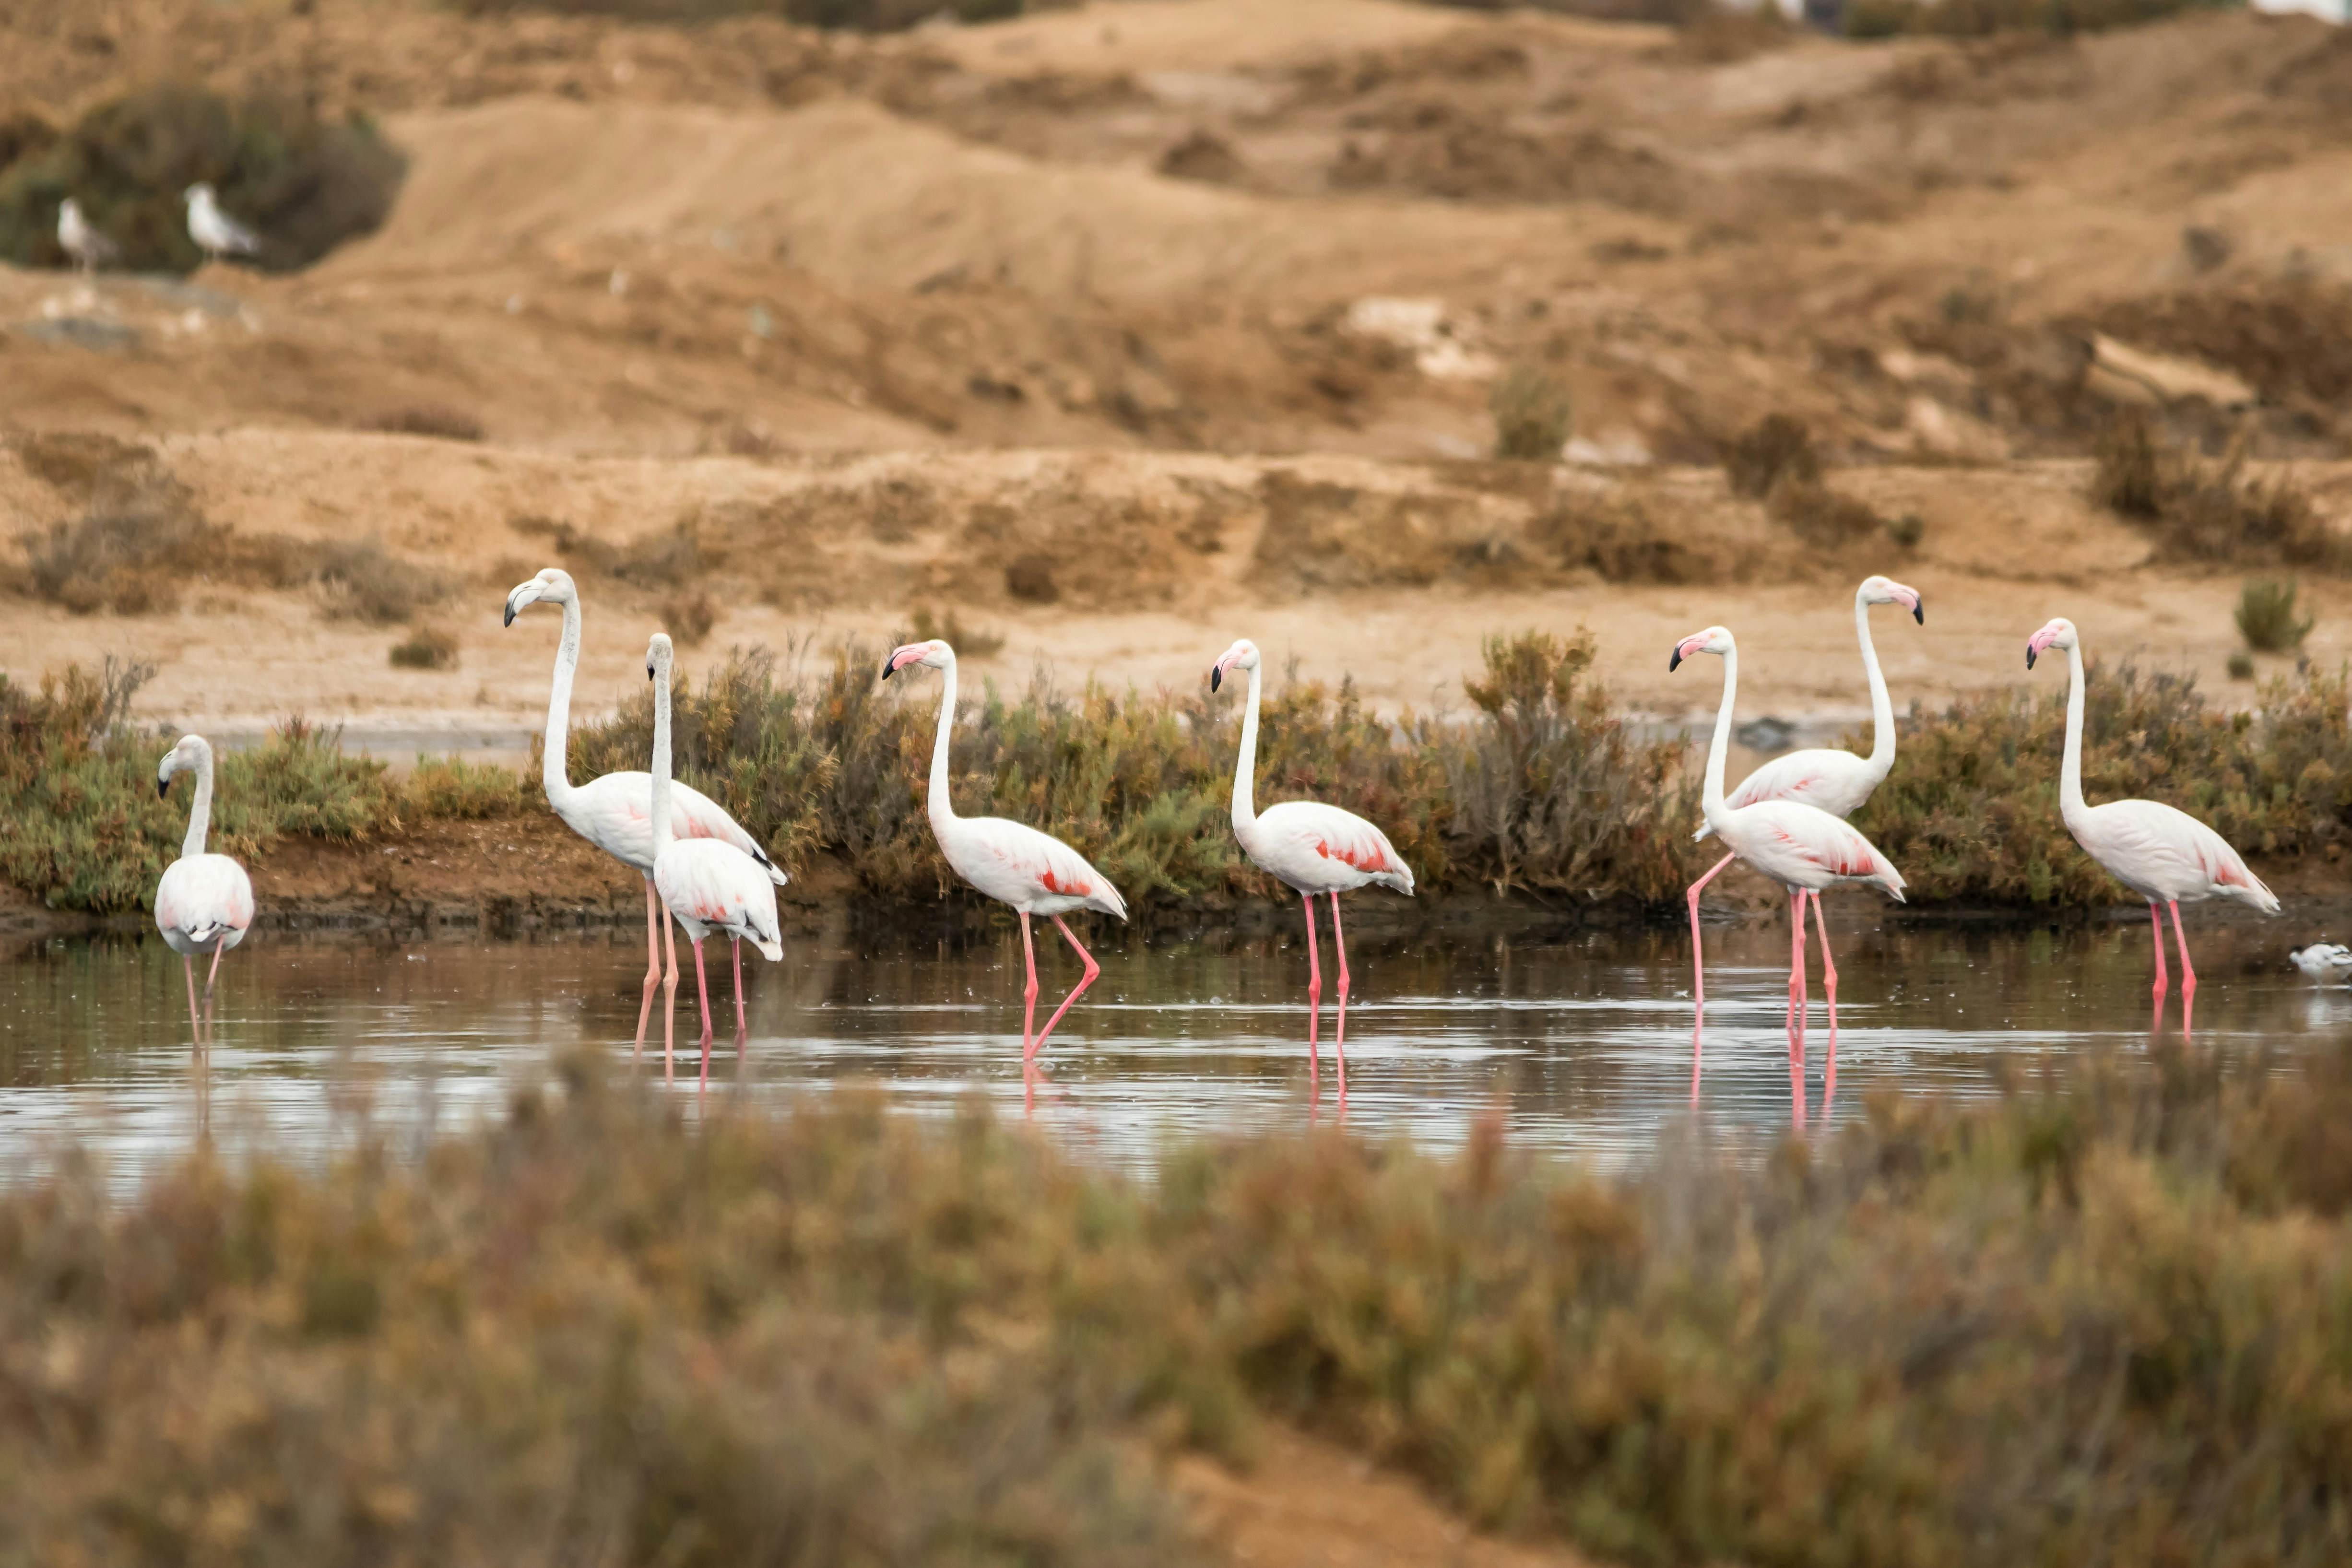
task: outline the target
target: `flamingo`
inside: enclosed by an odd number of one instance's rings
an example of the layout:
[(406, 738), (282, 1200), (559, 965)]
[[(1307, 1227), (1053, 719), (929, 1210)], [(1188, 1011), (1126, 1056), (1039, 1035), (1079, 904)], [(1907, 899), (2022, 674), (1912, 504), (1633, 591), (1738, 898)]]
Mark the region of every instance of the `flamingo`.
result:
[[(1716, 625), (1681, 640), (1670, 656), (1669, 672), (1699, 653), (1716, 653), (1724, 660), (1723, 693), (1706, 766), (1701, 802), (1707, 824), (1732, 853), (1790, 891), (1793, 915), (1790, 1002), (1792, 1066), (1801, 1071), (1803, 1013), (1805, 1002), (1805, 898), (1842, 883), (1875, 883), (1901, 903), (1905, 883), (1899, 872), (1859, 831), (1822, 808), (1797, 800), (1764, 800), (1734, 808), (1724, 794), (1725, 765), (1736, 699), (1737, 652), (1732, 632)], [(1696, 1104), (1699, 1081), (1701, 1011), (1695, 1021), (1693, 1100)], [(1826, 973), (1834, 974), (1828, 962), (1828, 939), (1824, 924), (1822, 937)], [(1836, 1028), (1833, 983), (1829, 1000), (1832, 1040)]]
[(2211, 828), (2171, 806), (2146, 800), (2123, 800), (2091, 807), (2082, 794), (2082, 740), (2085, 679), (2077, 630), (2071, 620), (2054, 618), (2029, 639), (2025, 659), (2030, 671), (2041, 653), (2055, 647), (2067, 653), (2069, 669), (2068, 711), (2059, 794), (2063, 819), (2080, 846), (2115, 878), (2149, 903), (2156, 967), (2151, 995), (2159, 1018), (2168, 986), (2158, 902), (2170, 909), (2183, 972), (2182, 1013), (2184, 1035), (2189, 1029), (2196, 979), (2180, 923), (2179, 903), (2219, 896), (2235, 899), (2270, 915), (2279, 913), (2279, 900), (2247, 867), (2240, 854)]
[[(927, 813), (943, 857), (960, 877), (984, 894), (1011, 905), (1019, 913), (1026, 967), (1023, 1053), (1024, 1100), (1034, 1096), (1034, 1059), (1066, 1012), (1098, 976), (1100, 967), (1066, 923), (1064, 914), (1088, 907), (1124, 921), (1127, 914), (1122, 897), (1110, 882), (1068, 845), (1035, 829), (1001, 818), (961, 818), (953, 809), (949, 782), (949, 746), (957, 704), (957, 671), (955, 653), (947, 642), (936, 639), (894, 648), (881, 670), (881, 679), (916, 664), (943, 672), (943, 688), (929, 779)], [(1084, 963), (1083, 976), (1050, 1017), (1043, 1031), (1032, 1032), (1039, 987), (1031, 926), (1032, 915), (1049, 917)]]
[(1335, 1051), (1340, 1106), (1345, 1104), (1344, 1022), (1350, 981), (1339, 915), (1339, 894), (1377, 883), (1411, 896), (1415, 888), (1412, 871), (1380, 829), (1355, 814), (1327, 804), (1303, 800), (1281, 802), (1258, 814), (1254, 808), (1254, 779), (1262, 687), (1261, 654), (1252, 641), (1241, 638), (1217, 660), (1209, 675), (1212, 692), (1218, 689), (1225, 674), (1235, 669), (1247, 671), (1248, 687), (1231, 807), (1234, 833), (1251, 862), (1300, 894), (1306, 916), (1309, 955), (1310, 1098), (1319, 1093), (1319, 1005), (1321, 984), (1316, 944), (1315, 897), (1328, 893), (1339, 968)]
[[(736, 946), (740, 1042), (740, 944), (747, 937), (769, 962), (780, 962), (782, 953), (772, 869), (735, 845), (715, 838), (677, 838), (673, 825), (670, 729), (672, 643), (658, 632), (649, 640), (646, 674), (655, 685), (655, 727), (649, 791), (654, 859), (651, 880), (665, 907), (688, 935), (695, 955), (701, 1019), (701, 1087), (708, 1088), (712, 1025), (701, 943), (711, 930), (725, 932)], [(674, 960), (666, 980), (665, 1054), (667, 1077), (677, 977)]]
[[(551, 807), (579, 835), (641, 874), (646, 880), (648, 958), (634, 1052), (641, 1057), (652, 998), (662, 975), (662, 923), (652, 873), (656, 853), (650, 810), (651, 776), (633, 769), (609, 773), (575, 789), (568, 780), (568, 708), (582, 642), (582, 613), (576, 586), (568, 573), (550, 567), (511, 591), (506, 601), (504, 624), (510, 628), (521, 609), (542, 601), (562, 606), (562, 630), (553, 671), (543, 750), (543, 787)], [(718, 804), (687, 785), (672, 782), (669, 828), (678, 839), (709, 839), (730, 844), (761, 864), (772, 883), (782, 885), (788, 879), (751, 835)], [(747, 1030), (742, 992), (740, 941), (734, 949), (739, 1051)], [(674, 935), (668, 938), (670, 988), (674, 998), (677, 972)]]
[(198, 735), (184, 735), (161, 760), (157, 777), (158, 798), (166, 796), (174, 773), (193, 770), (197, 780), (180, 857), (164, 870), (154, 894), (154, 918), (164, 941), (184, 958), (192, 1022), (200, 1048), (205, 1040), (193, 977), (193, 956), (209, 951), (212, 958), (205, 991), (205, 1010), (209, 1011), (221, 954), (240, 942), (253, 921), (255, 907), (249, 877), (243, 867), (230, 856), (206, 852), (214, 778), (214, 755), (209, 743)]
[(260, 246), (257, 235), (220, 209), (211, 184), (201, 182), (188, 186), (183, 195), (187, 210), (187, 232), (209, 262), (218, 263), (224, 254), (257, 255)]
[[(1727, 807), (1735, 810), (1768, 800), (1795, 800), (1845, 819), (1864, 804), (1890, 773), (1897, 746), (1891, 703), (1869, 629), (1868, 609), (1874, 604), (1895, 603), (1909, 610), (1916, 622), (1924, 625), (1924, 606), (1917, 591), (1877, 574), (1861, 582), (1854, 598), (1854, 618), (1872, 703), (1874, 744), (1867, 758), (1842, 748), (1811, 748), (1791, 752), (1759, 766), (1727, 799)], [(1738, 856), (1727, 853), (1688, 889), (1687, 899), (1694, 938), (1695, 1004), (1703, 1009), (1704, 988), (1698, 912), (1700, 892)], [(1821, 932), (1826, 990), (1833, 1011), (1837, 973), (1830, 960), (1825, 922), (1816, 895), (1811, 898), (1814, 919)], [(1710, 823), (1702, 825), (1694, 837), (1703, 841), (1716, 831)]]

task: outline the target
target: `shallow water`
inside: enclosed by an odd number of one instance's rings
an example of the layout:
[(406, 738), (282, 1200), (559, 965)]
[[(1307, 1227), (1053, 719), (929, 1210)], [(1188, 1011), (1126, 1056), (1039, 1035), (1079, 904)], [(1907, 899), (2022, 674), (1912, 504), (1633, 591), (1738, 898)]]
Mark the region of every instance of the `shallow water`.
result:
[[(372, 1132), (401, 1149), (496, 1111), (509, 1085), (582, 1041), (628, 1058), (644, 967), (640, 933), (506, 943), (260, 933), (224, 960), (210, 1049), (197, 1070), (179, 960), (153, 938), (47, 939), (0, 953), (0, 1177), (22, 1180), (72, 1145), (94, 1150), (124, 1183), (184, 1154), (202, 1131), (226, 1149), (313, 1162)], [(1646, 930), (1536, 941), (1451, 932), (1351, 937), (1348, 1124), (1450, 1147), (1483, 1115), (1500, 1115), (1515, 1141), (1610, 1167), (1638, 1157), (1690, 1110), (1692, 1062), (1687, 933)], [(1221, 928), (1150, 939), (1105, 937), (1102, 976), (1048, 1046), (1035, 1117), (1087, 1156), (1141, 1168), (1172, 1138), (1303, 1124), (1309, 1113), (1303, 999), (1307, 956), (1297, 932), (1244, 937)], [(2065, 929), (1855, 923), (1835, 932), (1841, 988), (1834, 1086), (1824, 1072), (1828, 1037), (1816, 957), (1801, 1099), (1809, 1131), (1837, 1125), (1883, 1086), (1988, 1094), (1999, 1061), (2145, 1046), (2150, 1035), (2148, 929), (2143, 921)], [(1019, 937), (1010, 928), (976, 939), (855, 950), (840, 938), (794, 941), (782, 967), (751, 963), (748, 1047), (738, 1063), (723, 948), (713, 952), (719, 1035), (709, 1095), (698, 1095), (695, 1058), (682, 1049), (674, 1090), (698, 1111), (868, 1081), (910, 1113), (944, 1116), (975, 1094), (1021, 1115)], [(1788, 1129), (1799, 1113), (1786, 1032), (1786, 927), (1710, 926), (1703, 1115), (1757, 1135)], [(2197, 1040), (2309, 1051), (2352, 1044), (2352, 990), (2314, 988), (2283, 961), (2299, 935), (2272, 925), (2210, 924), (2198, 934)], [(1047, 926), (1041, 947), (1040, 1021), (1078, 968)], [(1336, 1114), (1328, 1020), (1336, 983), (1327, 940), (1322, 1116)], [(682, 1046), (695, 1039), (689, 958), (677, 1020)], [(646, 1071), (662, 1072), (657, 1017)]]

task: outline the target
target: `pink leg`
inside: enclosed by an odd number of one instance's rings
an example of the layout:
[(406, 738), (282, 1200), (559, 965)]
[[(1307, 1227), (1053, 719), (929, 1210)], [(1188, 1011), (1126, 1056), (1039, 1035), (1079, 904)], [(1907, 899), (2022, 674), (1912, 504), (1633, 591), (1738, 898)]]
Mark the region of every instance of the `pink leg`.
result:
[(1835, 1037), (1837, 1019), (1835, 1008), (1837, 976), (1831, 956), (1830, 944), (1818, 891), (1808, 894), (1819, 935), (1823, 957), (1824, 979), (1832, 1043)]
[(1306, 915), (1310, 963), (1310, 977), (1308, 988), (1309, 1012), (1310, 1105), (1319, 1099), (1319, 1051), (1318, 1038), (1321, 985), (1318, 956), (1317, 952), (1313, 899), (1311, 895), (1302, 894)]
[(2153, 988), (2154, 1002), (2159, 1009), (2167, 993), (2168, 982), (2162, 937), (2164, 927), (2164, 917), (2156, 901), (2148, 900), (2151, 919), (2155, 966)]
[(1038, 1043), (1034, 1031), (1034, 1007), (1039, 989), (1030, 918), (1025, 911), (1020, 916), (1024, 943), (1026, 977), (1024, 993), (1024, 1009), (1023, 1062), (1025, 1080), (1029, 1074)]
[(225, 947), (216, 938), (204, 994), (207, 1042), (210, 1037), (213, 1016), (214, 995), (218, 967)]
[(731, 939), (733, 952), (735, 1004), (738, 1016), (738, 1031), (736, 1039), (736, 1052), (740, 1062), (747, 1035), (747, 1029), (740, 953), (741, 938), (738, 936)]
[(198, 1009), (193, 975), (193, 956), (184, 955), (184, 967), (186, 977), (187, 993), (194, 1046), (200, 1050), (205, 1043), (202, 1023)]
[(2197, 981), (2186, 945), (2185, 935), (2179, 917), (2177, 900), (2167, 902), (2171, 913), (2182, 970), (2183, 1035), (2185, 1040), (2191, 1029), (2191, 1011)]
[(665, 1083), (674, 1082), (674, 1025), (675, 1001), (679, 977), (675, 948), (675, 925), (665, 909), (662, 917), (662, 929), (667, 961), (664, 980), (665, 1022)]
[(1335, 1053), (1338, 1064), (1338, 1101), (1339, 1115), (1345, 1114), (1346, 1072), (1344, 1051), (1345, 1013), (1349, 988), (1349, 977), (1339, 915), (1339, 893), (1329, 894), (1334, 931), (1335, 950), (1339, 964), (1337, 1005), (1338, 1009), (1335, 1029)]
[(633, 1050), (633, 1061), (641, 1061), (652, 1000), (661, 974), (660, 956), (661, 946), (658, 929), (663, 918), (652, 879), (649, 874), (646, 879), (646, 929), (648, 940), (648, 967), (643, 984), (640, 1012)]
[(1084, 970), (1081, 979), (1066, 997), (1036, 1038), (1035, 1049), (1042, 1049), (1046, 1040), (1075, 1002), (1091, 985), (1100, 973), (1098, 965), (1068, 927), (1061, 916), (1055, 915), (1053, 922), (1082, 960)]
[(1792, 961), (1790, 1049), (1792, 1082), (1796, 1090), (1792, 1113), (1797, 1125), (1801, 1127), (1804, 1121), (1802, 1085), (1807, 999), (1805, 965), (1805, 890), (1792, 891)]
[(701, 1057), (699, 1087), (707, 1090), (710, 1051), (713, 1035), (704, 961), (702, 940), (697, 939), (692, 942), (697, 971), (701, 1022), (700, 1051)]
[(1687, 890), (1687, 897), (1693, 938), (1694, 964), (1694, 997), (1695, 1017), (1693, 1044), (1692, 1109), (1698, 1106), (1702, 1058), (1701, 1030), (1704, 1008), (1703, 948), (1698, 915), (1699, 897), (1703, 888), (1737, 857), (1727, 853)]

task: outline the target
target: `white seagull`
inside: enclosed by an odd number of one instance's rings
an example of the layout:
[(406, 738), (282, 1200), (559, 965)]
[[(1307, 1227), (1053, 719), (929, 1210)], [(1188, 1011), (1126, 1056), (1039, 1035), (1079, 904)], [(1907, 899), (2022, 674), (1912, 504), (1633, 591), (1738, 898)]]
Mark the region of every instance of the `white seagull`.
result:
[(68, 197), (60, 204), (56, 234), (60, 246), (80, 272), (88, 274), (119, 258), (121, 249), (112, 240), (93, 226), (83, 214), (75, 198)]
[(183, 196), (187, 208), (187, 228), (190, 236), (211, 262), (217, 262), (224, 254), (257, 255), (260, 244), (252, 232), (220, 210), (211, 184), (200, 182), (188, 187)]

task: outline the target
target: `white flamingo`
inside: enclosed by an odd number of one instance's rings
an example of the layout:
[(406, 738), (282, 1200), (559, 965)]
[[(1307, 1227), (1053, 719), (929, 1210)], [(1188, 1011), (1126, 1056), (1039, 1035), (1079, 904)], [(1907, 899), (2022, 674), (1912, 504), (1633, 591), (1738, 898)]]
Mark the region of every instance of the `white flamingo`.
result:
[(221, 954), (240, 943), (254, 918), (255, 905), (249, 877), (244, 868), (230, 856), (205, 852), (214, 784), (214, 754), (207, 741), (194, 734), (183, 737), (160, 762), (157, 778), (158, 797), (166, 796), (173, 774), (192, 770), (197, 778), (181, 856), (163, 871), (154, 896), (154, 919), (163, 940), (184, 958), (192, 1022), (199, 1046), (205, 1040), (193, 977), (193, 956), (207, 952), (212, 956), (204, 997), (208, 1012)]
[[(928, 787), (927, 813), (943, 857), (957, 874), (981, 893), (1013, 907), (1019, 913), (1026, 970), (1023, 1048), (1024, 1099), (1033, 1095), (1034, 1060), (1064, 1016), (1097, 977), (1100, 967), (1064, 921), (1065, 914), (1089, 907), (1124, 921), (1127, 914), (1122, 897), (1109, 881), (1068, 845), (1030, 826), (998, 818), (965, 818), (955, 813), (950, 790), (949, 749), (957, 703), (957, 659), (949, 643), (937, 639), (897, 647), (884, 663), (882, 679), (914, 664), (942, 671), (943, 686)], [(1031, 926), (1032, 915), (1049, 917), (1083, 961), (1084, 973), (1040, 1031), (1032, 1032), (1039, 987)]]
[(60, 204), (56, 233), (60, 246), (81, 273), (88, 274), (117, 258), (121, 253), (114, 242), (88, 221), (75, 198), (66, 197)]
[[(701, 1017), (701, 1085), (707, 1088), (713, 1032), (702, 948), (704, 937), (713, 930), (725, 933), (735, 942), (740, 1050), (740, 943), (748, 938), (771, 963), (783, 956), (772, 869), (733, 844), (713, 838), (677, 838), (673, 826), (670, 731), (672, 644), (667, 634), (654, 633), (647, 649), (647, 675), (655, 685), (655, 723), (649, 793), (654, 859), (651, 881), (665, 906), (686, 932), (694, 949)], [(674, 961), (666, 979), (665, 1061), (668, 1077), (677, 977)]]
[(1254, 805), (1254, 777), (1262, 691), (1261, 654), (1251, 640), (1240, 639), (1217, 660), (1209, 676), (1213, 693), (1230, 670), (1246, 671), (1248, 686), (1230, 811), (1236, 838), (1253, 863), (1300, 894), (1306, 915), (1309, 955), (1310, 1097), (1319, 1092), (1319, 1004), (1321, 987), (1315, 928), (1315, 897), (1328, 893), (1339, 967), (1335, 1050), (1340, 1105), (1345, 1103), (1344, 1023), (1350, 981), (1339, 915), (1339, 894), (1376, 883), (1412, 896), (1415, 885), (1411, 869), (1379, 828), (1355, 814), (1327, 804), (1303, 800), (1280, 802), (1258, 813)]
[(208, 183), (198, 183), (187, 187), (183, 195), (187, 210), (187, 232), (209, 262), (218, 262), (224, 254), (257, 255), (260, 246), (257, 235), (220, 209), (213, 188)]
[(2211, 828), (2171, 806), (2145, 800), (2125, 800), (2090, 806), (2082, 791), (2082, 737), (2084, 706), (2084, 674), (2077, 631), (2071, 620), (2054, 618), (2029, 639), (2025, 661), (2030, 671), (2040, 653), (2054, 647), (2067, 653), (2069, 668), (2068, 712), (2059, 794), (2063, 820), (2081, 847), (2121, 883), (2148, 902), (2154, 930), (2155, 973), (2151, 993), (2159, 1015), (2168, 986), (2158, 902), (2170, 909), (2182, 967), (2183, 1030), (2189, 1031), (2196, 981), (2179, 918), (2179, 902), (2230, 897), (2271, 915), (2279, 913), (2279, 900), (2247, 867), (2240, 854)]
[[(1822, 808), (1794, 800), (1766, 800), (1734, 808), (1724, 794), (1724, 775), (1736, 699), (1738, 652), (1730, 631), (1717, 625), (1681, 640), (1670, 658), (1670, 672), (1700, 652), (1718, 654), (1724, 661), (1723, 692), (1706, 766), (1701, 802), (1707, 824), (1733, 854), (1789, 890), (1791, 895), (1792, 937), (1790, 1007), (1792, 1062), (1801, 1071), (1805, 995), (1805, 898), (1829, 886), (1845, 883), (1877, 883), (1900, 903), (1905, 883), (1900, 873), (1858, 830)], [(1830, 977), (1830, 1019), (1834, 1040), (1835, 1019), (1833, 977), (1825, 926), (1821, 936), (1826, 972)], [(1700, 1062), (1699, 1028), (1695, 1020), (1693, 1099), (1696, 1100)]]
[[(1875, 574), (1861, 582), (1855, 593), (1854, 618), (1871, 698), (1874, 730), (1874, 747), (1866, 758), (1841, 748), (1810, 748), (1791, 752), (1760, 765), (1727, 797), (1727, 805), (1736, 810), (1766, 800), (1793, 800), (1813, 806), (1842, 819), (1853, 815), (1888, 776), (1895, 758), (1896, 737), (1890, 698), (1870, 632), (1868, 611), (1874, 604), (1895, 603), (1909, 610), (1916, 622), (1924, 625), (1923, 601), (1916, 590)], [(1696, 1004), (1703, 1008), (1704, 988), (1700, 950), (1698, 906), (1701, 891), (1738, 856), (1727, 853), (1689, 888), (1687, 897), (1694, 940)], [(1825, 987), (1833, 1009), (1836, 976), (1829, 953), (1825, 923), (1817, 896), (1810, 896), (1821, 936), (1825, 967)], [(1703, 824), (1694, 836), (1702, 841), (1715, 832), (1711, 824)]]
[[(551, 808), (577, 833), (646, 878), (648, 961), (635, 1036), (635, 1051), (642, 1053), (652, 997), (662, 974), (662, 923), (652, 874), (656, 851), (651, 818), (651, 775), (628, 769), (607, 774), (575, 789), (568, 779), (568, 719), (582, 638), (582, 614), (576, 586), (567, 572), (550, 567), (514, 589), (507, 598), (503, 623), (510, 628), (521, 609), (542, 601), (561, 606), (564, 619), (553, 672), (543, 748), (543, 785)], [(674, 782), (670, 791), (670, 831), (679, 839), (709, 839), (730, 844), (761, 864), (772, 882), (782, 885), (788, 879), (754, 840), (715, 802), (690, 787)], [(734, 952), (739, 1046), (746, 1032), (739, 942)], [(677, 969), (674, 936), (668, 941), (671, 989), (674, 996)]]

